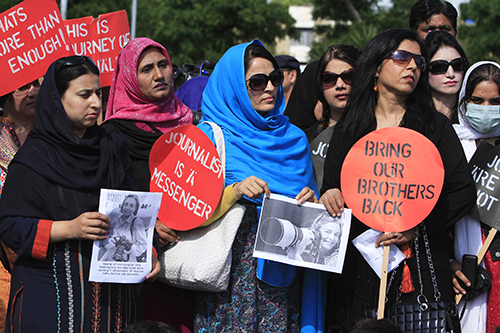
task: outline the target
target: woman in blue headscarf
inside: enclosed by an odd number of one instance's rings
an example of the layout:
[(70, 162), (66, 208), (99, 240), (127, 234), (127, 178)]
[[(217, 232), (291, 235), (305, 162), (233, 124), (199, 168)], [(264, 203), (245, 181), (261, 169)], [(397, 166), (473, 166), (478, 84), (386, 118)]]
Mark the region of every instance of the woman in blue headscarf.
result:
[[(195, 327), (198, 332), (214, 331), (273, 332), (299, 332), (300, 287), (299, 282), (295, 277), (296, 267), (263, 260), (252, 258), (258, 219), (264, 192), (268, 197), (270, 192), (296, 198), (299, 205), (306, 200), (315, 201), (317, 192), (307, 138), (299, 128), (291, 124), (283, 113), (285, 106), (284, 97), (281, 86), (283, 75), (274, 58), (257, 39), (249, 43), (237, 45), (228, 50), (218, 62), (203, 93), (202, 111), (203, 115), (202, 121), (210, 121), (220, 126), (224, 135), (226, 154), (226, 184), (232, 184), (225, 189), (222, 201), (229, 206), (238, 200), (247, 207), (246, 212), (233, 244), (231, 278), (228, 291), (221, 293), (201, 293), (197, 295)], [(203, 122), (198, 126), (215, 142), (211, 126)]]

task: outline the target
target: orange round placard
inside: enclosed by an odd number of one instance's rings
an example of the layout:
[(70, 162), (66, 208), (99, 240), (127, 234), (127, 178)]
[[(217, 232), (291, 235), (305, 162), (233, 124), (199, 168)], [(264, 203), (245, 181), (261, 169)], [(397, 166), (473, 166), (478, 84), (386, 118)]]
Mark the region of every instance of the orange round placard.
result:
[(170, 228), (176, 230), (188, 230), (199, 226), (207, 220), (217, 207), (222, 192), (223, 182), (223, 173), (221, 161), (214, 145), (206, 135), (194, 125), (189, 124), (174, 129), (164, 134), (156, 141), (151, 150), (149, 161), (151, 174), (150, 191), (163, 193), (161, 206), (158, 215), (159, 220)]
[(424, 220), (432, 210), (438, 199), (442, 189), (444, 178), (444, 169), (442, 160), (438, 150), (433, 143), (420, 133), (409, 129), (398, 127), (392, 127), (373, 131), (356, 142), (348, 153), (344, 161), (341, 172), (341, 190), (347, 205), (352, 211), (353, 215), (366, 225), (376, 230), (388, 232), (402, 232), (412, 228)]

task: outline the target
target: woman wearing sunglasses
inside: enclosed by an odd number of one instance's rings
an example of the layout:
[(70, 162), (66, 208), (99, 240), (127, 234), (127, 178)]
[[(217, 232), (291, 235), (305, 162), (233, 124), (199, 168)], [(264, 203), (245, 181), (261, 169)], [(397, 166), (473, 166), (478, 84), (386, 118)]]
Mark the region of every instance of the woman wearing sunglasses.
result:
[[(3, 109), (4, 117), (0, 117), (0, 196), (6, 177), (9, 164), (18, 150), (24, 143), (29, 133), (34, 127), (35, 104), (39, 89), (41, 79), (37, 79), (5, 95), (0, 97), (0, 105)], [(0, 332), (3, 332), (8, 303), (11, 277), (10, 272), (17, 256), (12, 250), (8, 248), (2, 243), (0, 246), (0, 251), (3, 265), (0, 265)]]
[[(460, 144), (448, 119), (434, 109), (426, 83), (425, 49), (414, 31), (395, 29), (381, 33), (372, 39), (356, 63), (356, 72), (348, 105), (341, 120), (335, 127), (326, 161), (321, 201), (332, 215), (340, 215), (344, 207), (344, 201), (340, 188), (340, 170), (350, 147), (363, 136), (375, 130), (390, 127), (406, 127), (420, 132), (435, 144), (442, 156), (446, 175), (443, 190), (437, 204), (431, 213), (424, 221), (427, 231), (442, 302), (452, 303), (454, 297), (448, 260), (450, 256), (446, 230), (469, 210), (474, 202), (475, 191), (465, 158), (461, 152)], [(341, 275), (331, 275), (332, 300), (327, 313), (328, 326), (346, 332), (363, 314), (364, 310), (377, 308), (379, 279), (354, 246), (349, 242), (346, 255), (346, 263)], [(399, 300), (404, 303), (416, 303), (420, 290), (415, 258), (411, 257), (406, 260), (410, 275), (404, 274), (405, 282), (413, 281), (402, 286), (404, 265), (400, 265), (391, 286), (387, 307)], [(376, 242), (375, 246), (395, 244), (411, 250), (414, 230), (398, 233), (383, 233)], [(432, 284), (427, 266), (423, 265), (422, 270), (424, 293), (429, 300), (434, 300)], [(369, 228), (353, 217), (349, 236), (351, 241)], [(426, 252), (421, 250), (420, 255), (421, 262), (427, 262)], [(420, 248), (425, 249), (421, 241)]]
[[(307, 139), (302, 131), (290, 123), (288, 117), (283, 115), (285, 104), (281, 86), (283, 75), (271, 53), (257, 39), (249, 43), (237, 45), (228, 50), (218, 62), (204, 91), (202, 105), (203, 121), (211, 121), (221, 127), (224, 136), (226, 155), (226, 191), (232, 191), (232, 198), (226, 203), (227, 209), (238, 200), (246, 206), (246, 212), (233, 244), (231, 276), (228, 291), (221, 293), (196, 293), (196, 309), (195, 330), (199, 332), (213, 331), (236, 332), (299, 332), (300, 285), (295, 275), (295, 267), (257, 259), (252, 256), (258, 220), (264, 194), (276, 193), (297, 199), (299, 204), (307, 200), (315, 200), (316, 187)], [(207, 123), (201, 123), (198, 127), (214, 141), (213, 130)], [(222, 200), (228, 200), (225, 194)]]
[(323, 167), (328, 147), (335, 125), (340, 119), (347, 103), (351, 89), (351, 86), (354, 75), (354, 69), (355, 63), (362, 51), (351, 45), (340, 44), (330, 46), (325, 52), (320, 59), (316, 74), (314, 85), (318, 91), (318, 95), (322, 105), (322, 116), (318, 123), (304, 131), (310, 144), (315, 175), (318, 186), (321, 186), (323, 179)]
[[(459, 112), (458, 116), (459, 124), (453, 125), (461, 141), (467, 159), (471, 159), (481, 140), (485, 140), (494, 145), (500, 135), (500, 66), (497, 62), (482, 61), (471, 66), (465, 75), (464, 81), (459, 94)], [(497, 234), (485, 257), (483, 264), (491, 277), (492, 285), (490, 290), (467, 302), (462, 322), (462, 332), (484, 332), (493, 333), (500, 324), (497, 310), (500, 305), (500, 281), (498, 277), (500, 273), (500, 267), (497, 254), (500, 247), (500, 238)], [(471, 282), (460, 272), (462, 256), (466, 254), (478, 254), (483, 242), (483, 237), (487, 237), (490, 227), (483, 225), (471, 215), (465, 215), (455, 226), (455, 257), (457, 261), (452, 261), (452, 270), (455, 274), (454, 281), (455, 292), (466, 295), (466, 290), (459, 284), (458, 279), (462, 280), (465, 285)], [(465, 304), (461, 301), (460, 308)]]
[[(133, 188), (129, 158), (121, 138), (97, 126), (96, 122), (101, 112), (101, 87), (99, 81), (99, 71), (92, 59), (82, 56), (72, 56), (57, 60), (48, 69), (40, 89), (35, 109), (35, 125), (29, 137), (11, 162), (0, 202), (0, 238), (19, 255), (12, 272), (12, 280), (6, 330), (14, 332), (110, 332), (121, 331), (124, 327), (138, 319), (135, 285), (99, 283), (89, 282), (89, 270), (93, 240), (104, 240), (109, 233), (108, 216), (98, 213), (100, 188), (127, 189)], [(154, 258), (154, 270), (147, 276), (152, 279), (159, 271), (159, 265)]]
[(457, 110), (458, 102), (458, 93), (462, 84), (463, 76), (468, 67), (468, 62), (464, 51), (453, 36), (446, 32), (442, 31), (433, 31), (427, 35), (425, 42), (427, 48), (430, 61), (428, 66), (429, 68), (428, 80), (434, 106), (437, 110), (445, 115), (454, 123), (458, 123), (458, 114)]

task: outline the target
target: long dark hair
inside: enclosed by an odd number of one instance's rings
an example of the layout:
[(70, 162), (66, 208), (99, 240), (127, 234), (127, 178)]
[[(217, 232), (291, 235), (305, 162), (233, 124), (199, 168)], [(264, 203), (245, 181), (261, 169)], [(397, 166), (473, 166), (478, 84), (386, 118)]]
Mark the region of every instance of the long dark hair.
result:
[(442, 14), (448, 18), (451, 23), (454, 30), (457, 31), (457, 19), (458, 13), (454, 6), (450, 3), (446, 1), (434, 0), (420, 0), (412, 6), (409, 21), (409, 25), (411, 30), (417, 30), (419, 25), (424, 22), (428, 22), (433, 15)]
[[(465, 93), (463, 97), (460, 101), (460, 104), (464, 104), (469, 101), (473, 93), (476, 86), (480, 83), (484, 81), (490, 81), (496, 84), (500, 93), (500, 69), (496, 66), (492, 64), (484, 64), (479, 66), (472, 71), (468, 77), (465, 88)], [(462, 108), (462, 110), (466, 111), (466, 108)]]
[[(368, 44), (358, 60), (355, 69), (354, 82), (352, 86), (350, 97), (342, 118), (345, 124), (346, 133), (352, 140), (357, 140), (376, 128), (377, 124), (375, 111), (378, 100), (378, 94), (373, 88), (377, 69), (386, 58), (390, 56), (393, 51), (397, 50), (400, 44), (405, 40), (418, 42), (423, 56), (427, 59), (425, 45), (419, 40), (416, 31), (401, 29), (392, 29), (381, 33), (374, 37)], [(406, 110), (401, 126), (413, 129), (425, 135), (432, 131), (434, 123), (434, 109), (427, 84), (427, 73), (423, 71), (415, 89), (408, 97), (405, 104)]]
[(443, 47), (447, 46), (455, 49), (466, 61), (466, 67), (463, 72), (466, 72), (469, 66), (465, 51), (463, 49), (455, 38), (450, 34), (444, 31), (435, 30), (429, 33), (425, 40), (425, 44), (427, 49), (428, 57), (427, 61), (430, 62), (436, 53)]
[[(450, 47), (455, 49), (465, 61), (466, 66), (463, 71), (465, 75), (465, 73), (469, 67), (469, 63), (467, 58), (465, 52), (456, 39), (450, 34), (444, 31), (433, 31), (428, 34), (425, 40), (425, 44), (427, 49), (428, 55), (428, 62), (430, 63), (435, 54), (443, 47)], [(453, 110), (452, 119), (453, 122), (458, 122), (457, 114), (456, 110), (458, 105), (458, 91), (457, 94), (456, 103), (452, 109)], [(429, 84), (429, 89), (432, 96), (432, 90)]]
[(321, 86), (321, 77), (326, 67), (331, 60), (336, 59), (347, 63), (354, 68), (361, 53), (359, 49), (351, 45), (343, 44), (338, 44), (336, 45), (331, 45), (323, 54), (320, 59), (316, 73), (316, 77), (315, 84), (318, 91), (318, 97), (323, 105), (323, 110), (322, 117), (319, 122), (318, 129), (320, 132), (328, 127), (331, 111), (329, 106), (324, 96), (322, 87)]

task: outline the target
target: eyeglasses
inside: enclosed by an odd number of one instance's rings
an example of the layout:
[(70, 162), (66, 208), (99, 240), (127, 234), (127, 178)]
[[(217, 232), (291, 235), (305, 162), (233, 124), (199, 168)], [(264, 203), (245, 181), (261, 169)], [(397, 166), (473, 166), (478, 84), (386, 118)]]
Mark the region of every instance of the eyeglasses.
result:
[(272, 85), (276, 87), (281, 85), (283, 81), (284, 75), (282, 69), (276, 69), (270, 73), (269, 76), (264, 74), (254, 74), (246, 81), (251, 89), (255, 91), (260, 91), (264, 90), (267, 86), (269, 81), (271, 81)]
[(56, 74), (60, 72), (65, 68), (79, 65), (83, 64), (86, 60), (90, 62), (95, 66), (97, 67), (97, 66), (94, 61), (91, 57), (86, 56), (72, 55), (74, 56), (70, 56), (63, 58), (62, 62), (59, 68), (56, 73)]
[(351, 85), (353, 81), (354, 75), (354, 69), (351, 68), (346, 70), (339, 74), (337, 74), (333, 72), (328, 71), (324, 71), (321, 77), (320, 81), (323, 86), (328, 87), (332, 87), (336, 84), (339, 77), (347, 84)]
[(461, 58), (456, 58), (449, 62), (445, 60), (436, 60), (429, 63), (429, 69), (430, 73), (435, 74), (443, 74), (447, 72), (450, 65), (451, 66), (455, 72), (464, 71), (466, 66), (466, 61), (464, 58), (460, 57)]
[(27, 95), (32, 87), (34, 91), (38, 92), (40, 87), (40, 81), (37, 79), (13, 91), (13, 94), (18, 97), (21, 97)]
[(404, 50), (396, 50), (391, 54), (390, 58), (392, 58), (393, 62), (399, 65), (407, 65), (411, 62), (412, 58), (414, 59), (417, 66), (421, 71), (424, 71), (426, 67), (426, 61), (424, 57), (423, 56), (414, 54)]

